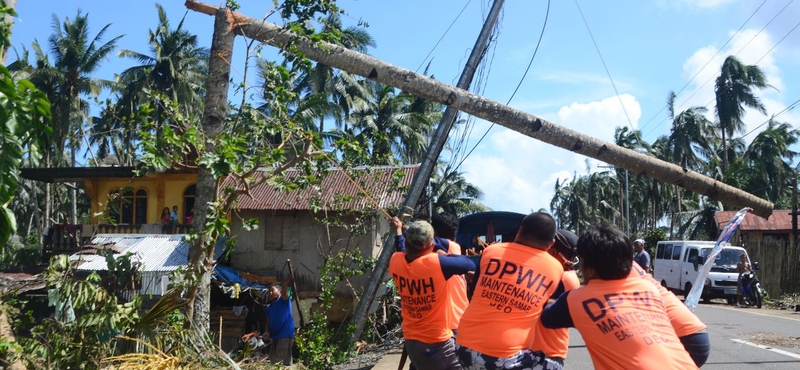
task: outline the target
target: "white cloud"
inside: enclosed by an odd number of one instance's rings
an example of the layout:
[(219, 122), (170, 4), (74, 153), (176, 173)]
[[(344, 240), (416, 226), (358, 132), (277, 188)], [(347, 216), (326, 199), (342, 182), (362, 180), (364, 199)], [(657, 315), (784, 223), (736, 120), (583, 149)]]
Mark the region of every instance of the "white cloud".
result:
[(725, 5), (733, 2), (737, 0), (660, 0), (656, 3), (663, 7), (668, 7), (681, 9), (685, 8), (692, 9), (716, 9), (724, 5)]
[[(773, 114), (777, 114), (783, 111), (787, 105), (778, 100), (770, 98), (761, 99), (767, 111), (767, 116), (753, 110), (748, 110), (743, 120), (745, 124), (745, 143), (748, 144), (761, 132), (767, 127), (767, 121), (771, 118)], [(778, 122), (784, 122), (789, 123), (796, 128), (800, 127), (800, 114), (793, 111), (787, 111), (774, 118)]]
[(712, 9), (717, 8), (728, 3), (735, 1), (736, 0), (683, 0), (682, 2), (688, 5), (693, 6), (700, 8)]
[[(710, 46), (698, 50), (687, 59), (683, 66), (683, 75), (687, 81), (696, 75), (686, 90), (680, 94), (676, 101), (676, 112), (695, 106), (706, 106), (708, 110), (707, 116), (712, 122), (716, 120), (714, 109), (715, 103), (714, 80), (718, 75), (725, 58), (730, 55), (736, 55), (743, 63), (752, 65), (756, 64), (765, 73), (768, 83), (774, 87), (755, 91), (766, 108), (768, 115), (763, 115), (749, 108), (743, 118), (746, 128), (746, 132), (756, 129), (753, 133), (744, 138), (748, 144), (766, 125), (760, 127), (770, 116), (783, 110), (786, 106), (782, 92), (786, 87), (783, 81), (781, 71), (776, 62), (775, 55), (777, 49), (770, 51), (775, 43), (770, 35), (766, 32), (760, 32), (750, 29), (739, 32), (725, 49), (718, 53), (717, 48)], [(800, 124), (800, 119), (790, 111), (777, 118), (778, 121), (791, 123), (795, 125)]]
[(601, 100), (587, 103), (572, 103), (571, 105), (562, 107), (558, 112), (558, 124), (605, 141), (613, 141), (613, 135), (616, 127), (629, 126), (628, 118), (626, 118), (626, 111), (633, 129), (638, 128), (638, 122), (641, 117), (641, 107), (634, 96), (627, 94), (609, 97)]
[[(552, 197), (556, 180), (572, 179), (575, 173), (582, 174), (586, 172), (586, 157), (545, 143), (504, 128), (499, 128), (489, 136), (488, 143), (484, 144), (464, 162), (462, 169), (467, 180), (481, 188), (485, 195), (483, 203), (495, 210), (525, 213), (542, 208), (549, 209), (549, 204)], [(556, 123), (587, 135), (593, 136), (606, 141), (613, 141), (614, 127), (627, 125), (627, 120), (620, 106), (619, 98), (613, 96), (602, 100), (585, 103), (575, 103), (560, 108)], [(621, 96), (635, 127), (641, 116), (641, 109), (635, 97), (626, 94)], [(596, 170), (597, 162), (591, 160), (592, 171)]]

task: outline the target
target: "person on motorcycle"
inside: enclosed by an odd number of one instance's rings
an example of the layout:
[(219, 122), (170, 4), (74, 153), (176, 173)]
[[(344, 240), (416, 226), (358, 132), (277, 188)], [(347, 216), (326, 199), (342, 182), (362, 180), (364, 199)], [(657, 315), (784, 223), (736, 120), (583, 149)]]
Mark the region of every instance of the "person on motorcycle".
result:
[(740, 256), (740, 261), (737, 265), (738, 278), (737, 281), (737, 305), (742, 305), (742, 277), (744, 273), (751, 270), (751, 267), (747, 257), (747, 253), (742, 253)]

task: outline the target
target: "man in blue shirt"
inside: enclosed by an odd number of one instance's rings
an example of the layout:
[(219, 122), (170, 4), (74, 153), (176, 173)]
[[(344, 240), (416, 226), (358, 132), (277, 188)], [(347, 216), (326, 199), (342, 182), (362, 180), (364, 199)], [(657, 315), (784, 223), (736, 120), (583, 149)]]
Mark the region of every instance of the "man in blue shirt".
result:
[(292, 349), (295, 329), (292, 311), (290, 296), (288, 286), (292, 278), (288, 277), (283, 281), (283, 289), (278, 285), (272, 285), (267, 292), (271, 303), (267, 306), (267, 310), (269, 335), (272, 341), (270, 349), (269, 358), (273, 364), (282, 363), (287, 366), (292, 364)]
[(644, 250), (644, 246), (645, 242), (643, 239), (636, 239), (633, 244), (634, 244), (634, 248), (636, 252), (634, 255), (634, 260), (645, 272), (649, 272), (650, 266), (650, 257), (647, 251)]

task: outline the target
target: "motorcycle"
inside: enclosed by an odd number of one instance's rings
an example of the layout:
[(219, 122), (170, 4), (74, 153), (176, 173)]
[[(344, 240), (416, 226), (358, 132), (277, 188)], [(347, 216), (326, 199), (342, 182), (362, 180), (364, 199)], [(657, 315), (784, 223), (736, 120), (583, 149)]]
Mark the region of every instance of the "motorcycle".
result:
[(766, 291), (762, 287), (760, 281), (756, 275), (755, 271), (759, 270), (759, 266), (758, 262), (754, 262), (752, 270), (744, 272), (741, 277), (742, 289), (742, 297), (743, 303), (750, 307), (754, 305), (758, 308), (761, 308), (763, 299), (766, 295)]

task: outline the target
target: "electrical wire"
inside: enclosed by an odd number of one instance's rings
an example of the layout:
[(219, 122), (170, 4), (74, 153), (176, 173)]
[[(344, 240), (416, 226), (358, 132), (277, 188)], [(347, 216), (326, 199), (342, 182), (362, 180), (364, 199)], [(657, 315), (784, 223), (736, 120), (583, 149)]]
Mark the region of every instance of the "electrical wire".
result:
[(624, 113), (628, 121), (629, 126), (632, 131), (633, 129), (631, 120), (619, 93), (611, 75), (602, 55), (587, 21), (579, 5), (578, 0), (573, 0), (577, 7), (589, 34), (591, 39), (600, 58), (606, 72), (611, 82), (613, 88), (619, 100)]
[[(484, 56), (481, 61), (477, 75), (477, 80), (472, 90), (477, 95), (482, 95), (485, 93), (489, 75), (490, 75), (496, 53), (497, 41), (500, 31), (501, 17), (493, 30), (488, 41), (486, 49), (486, 55), (491, 50), (491, 56)], [(472, 135), (475, 125), (475, 116), (468, 115), (464, 122), (462, 135), (452, 148), (452, 154), (448, 164), (447, 169), (453, 168), (453, 164), (465, 154), (469, 139)]]
[[(526, 69), (512, 94), (505, 105), (509, 105), (512, 100), (526, 77), (538, 51), (548, 22), (551, 2), (548, 0), (547, 5), (546, 13), (541, 32), (533, 54), (530, 59)], [(458, 169), (477, 147), (488, 134), (495, 125), (495, 123), (491, 123), (488, 129), (483, 134), (466, 155), (461, 159), (459, 163), (454, 169)]]
[(464, 7), (461, 10), (445, 31), (417, 68), (416, 68), (415, 72), (418, 72), (420, 68), (421, 68), (437, 47), (463, 13), (466, 9), (469, 4), (470, 4), (471, 0), (468, 0)]
[(793, 109), (800, 103), (800, 99), (799, 99), (794, 102), (781, 111), (776, 114), (775, 114), (764, 122), (754, 128), (748, 132), (737, 139), (742, 139), (747, 136), (751, 134), (757, 130), (761, 127), (783, 114)]
[[(753, 64), (755, 66), (767, 56), (781, 43), (792, 33), (800, 26), (800, 22), (799, 22), (790, 30), (761, 57), (757, 62)], [(679, 106), (679, 108), (683, 106), (686, 102), (705, 86), (705, 85), (716, 77), (713, 76), (709, 79), (702, 85)], [(708, 108), (708, 106), (715, 102), (719, 94), (715, 92), (715, 97), (710, 101), (703, 106)], [(659, 126), (657, 126), (642, 137), (647, 136), (655, 130)], [(735, 57), (738, 53), (734, 55)]]
[[(733, 55), (737, 56), (771, 24), (794, 0), (791, 0), (768, 22), (741, 48)], [(701, 85), (688, 97), (681, 102), (676, 108), (676, 110), (680, 110), (685, 104), (712, 80), (717, 76), (712, 76)], [(791, 30), (777, 43), (754, 64), (755, 65), (765, 57), (797, 27), (797, 25)], [(660, 126), (659, 124), (642, 136), (644, 137), (648, 136)], [(715, 95), (715, 98), (704, 106), (707, 107), (717, 99)], [(660, 123), (662, 124), (667, 122), (670, 118), (666, 118)]]
[[(761, 8), (766, 2), (766, 0), (764, 0), (751, 14), (745, 21), (727, 41), (717, 51), (695, 74), (677, 93), (675, 93), (676, 96), (680, 94), (714, 59), (733, 39), (743, 28)], [(638, 130), (641, 131), (651, 123), (664, 109), (668, 107), (668, 104), (666, 104)], [(788, 3), (791, 3), (792, 0)]]

